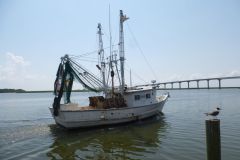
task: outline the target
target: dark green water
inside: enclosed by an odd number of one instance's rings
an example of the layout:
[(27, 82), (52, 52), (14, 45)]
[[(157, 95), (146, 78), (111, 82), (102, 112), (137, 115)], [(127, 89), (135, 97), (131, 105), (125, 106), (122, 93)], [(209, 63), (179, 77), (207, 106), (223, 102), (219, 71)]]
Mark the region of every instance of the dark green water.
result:
[[(200, 90), (170, 91), (171, 96), (163, 109), (164, 115), (155, 117), (142, 121), (115, 126), (68, 131), (55, 125), (48, 108), (52, 103), (53, 96), (51, 93), (17, 94), (0, 94), (0, 159), (83, 159), (143, 159), (180, 160), (199, 160), (206, 159), (205, 128), (205, 121), (206, 117), (203, 113), (212, 110), (215, 106), (220, 105), (223, 110), (219, 116), (221, 120), (221, 128), (222, 160), (238, 160), (240, 156), (240, 90), (228, 89), (230, 90)], [(77, 101), (82, 104), (86, 104), (89, 93), (74, 93), (73, 101)]]

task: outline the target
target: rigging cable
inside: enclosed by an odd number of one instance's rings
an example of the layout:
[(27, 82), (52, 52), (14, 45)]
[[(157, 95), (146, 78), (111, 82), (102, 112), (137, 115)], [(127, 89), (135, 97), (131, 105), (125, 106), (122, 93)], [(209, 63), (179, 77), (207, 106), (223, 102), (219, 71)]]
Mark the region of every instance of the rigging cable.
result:
[[(92, 74), (78, 64), (76, 64), (78, 63), (74, 61), (70, 59), (69, 58), (70, 62), (70, 63), (73, 73), (80, 83), (84, 85), (83, 86), (89, 89), (90, 90), (97, 92), (99, 92), (102, 87), (102, 85), (101, 81)], [(79, 69), (83, 71), (83, 73), (80, 72)]]
[(138, 42), (131, 29), (128, 23), (127, 24), (127, 25), (131, 35), (132, 35), (133, 39), (135, 42), (137, 46), (145, 61), (150, 69), (156, 80), (158, 80), (158, 78), (155, 73), (153, 69), (147, 59), (143, 52), (143, 51), (140, 46)]
[[(131, 69), (131, 71), (135, 76), (136, 77), (145, 83), (147, 83), (144, 79), (135, 72), (134, 73)], [(124, 63), (128, 66), (127, 67), (129, 67), (129, 69), (127, 68), (127, 69), (125, 70), (130, 71), (130, 67), (131, 68), (128, 64), (129, 63)]]
[[(69, 57), (74, 58), (82, 57), (87, 56), (93, 54), (98, 53), (99, 50), (93, 50), (95, 51), (88, 52), (78, 55), (73, 55), (69, 54)], [(104, 49), (108, 49), (111, 47), (109, 46), (102, 49), (106, 50)], [(118, 46), (118, 44), (114, 44), (113, 46), (112, 44), (112, 48), (114, 46)], [(97, 59), (96, 57), (95, 59)]]
[[(76, 69), (77, 72), (81, 74), (78, 70), (81, 69), (83, 71), (85, 71), (83, 72), (88, 74), (83, 75), (87, 77), (87, 75), (90, 79), (91, 77), (93, 81), (97, 83), (94, 84), (99, 84), (100, 87), (102, 83), (99, 79), (100, 78), (96, 78), (98, 77), (96, 76), (92, 73), (91, 73), (86, 69), (85, 69), (76, 62), (70, 59), (70, 62), (74, 64), (75, 64), (75, 68), (73, 65), (74, 69)], [(78, 68), (80, 69), (77, 69)]]

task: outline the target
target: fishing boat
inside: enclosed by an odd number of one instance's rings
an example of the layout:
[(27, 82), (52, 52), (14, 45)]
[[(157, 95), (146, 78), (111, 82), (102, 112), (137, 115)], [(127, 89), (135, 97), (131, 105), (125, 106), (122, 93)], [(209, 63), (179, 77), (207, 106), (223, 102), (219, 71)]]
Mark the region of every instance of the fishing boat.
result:
[[(121, 9), (120, 12), (119, 47), (118, 51), (119, 55), (119, 58), (110, 51), (110, 56), (105, 59), (102, 37), (103, 33), (102, 32), (101, 23), (98, 24), (98, 31), (99, 47), (98, 54), (99, 62), (96, 66), (100, 73), (101, 77), (99, 78), (87, 69), (82, 66), (79, 62), (72, 57), (68, 55), (63, 56), (59, 65), (56, 76), (56, 79), (54, 83), (54, 92), (55, 96), (53, 104), (50, 110), (54, 118), (56, 123), (66, 128), (77, 128), (98, 126), (105, 125), (110, 125), (134, 121), (150, 117), (163, 112), (162, 111), (163, 107), (168, 98), (169, 94), (164, 94), (160, 96), (157, 96), (157, 87), (154, 80), (148, 87), (130, 86), (125, 83), (124, 70), (125, 55), (124, 50), (124, 39), (123, 24), (128, 18), (123, 13)], [(72, 90), (73, 82), (79, 82), (82, 86), (90, 91), (97, 92), (102, 92), (102, 96), (93, 96), (89, 97), (89, 105), (83, 106), (77, 103), (73, 103), (70, 99)], [(118, 83), (115, 82), (117, 78)], [(62, 96), (64, 98), (61, 102)]]

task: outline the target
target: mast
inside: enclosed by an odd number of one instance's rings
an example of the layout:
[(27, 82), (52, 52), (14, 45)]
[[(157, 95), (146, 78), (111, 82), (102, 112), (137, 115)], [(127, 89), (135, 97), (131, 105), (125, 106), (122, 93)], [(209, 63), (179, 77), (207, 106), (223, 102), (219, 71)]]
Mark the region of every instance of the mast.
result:
[(99, 50), (98, 52), (101, 66), (100, 71), (102, 76), (103, 88), (104, 93), (106, 96), (106, 87), (105, 72), (105, 66), (104, 53), (103, 44), (102, 37), (103, 33), (102, 35), (101, 25), (102, 24), (98, 23), (98, 32), (97, 32), (99, 36)]
[(123, 11), (121, 9), (120, 12), (120, 23), (119, 38), (119, 54), (120, 60), (121, 80), (121, 92), (123, 96), (125, 83), (124, 74), (124, 62), (125, 58), (124, 47), (124, 38), (123, 25), (124, 21), (125, 21), (130, 18), (126, 17), (126, 15), (123, 15)]

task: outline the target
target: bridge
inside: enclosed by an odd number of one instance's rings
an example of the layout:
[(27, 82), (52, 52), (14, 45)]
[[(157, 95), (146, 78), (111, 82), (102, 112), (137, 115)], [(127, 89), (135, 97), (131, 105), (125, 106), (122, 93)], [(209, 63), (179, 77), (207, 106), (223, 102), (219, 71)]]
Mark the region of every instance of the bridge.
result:
[[(162, 90), (166, 89), (170, 90), (169, 89), (212, 89), (233, 88), (240, 88), (240, 86), (236, 87), (222, 87), (221, 81), (222, 82), (223, 80), (234, 79), (240, 79), (240, 76), (229, 76), (227, 77), (221, 77), (207, 78), (197, 79), (187, 80), (173, 81), (165, 82), (155, 83), (144, 85), (139, 85), (136, 87), (147, 86), (154, 86), (152, 85), (158, 86), (158, 89), (162, 89)], [(210, 81), (217, 81), (218, 83), (218, 87), (211, 87), (210, 85)], [(207, 86), (205, 87), (200, 87), (198, 83), (202, 81), (206, 81), (207, 82)], [(196, 83), (196, 87), (190, 87), (190, 83)], [(185, 83), (187, 84), (187, 87), (183, 88), (182, 88), (182, 84)], [(178, 88), (174, 87), (174, 84), (178, 84)], [(167, 86), (171, 85), (170, 86), (170, 87)]]

